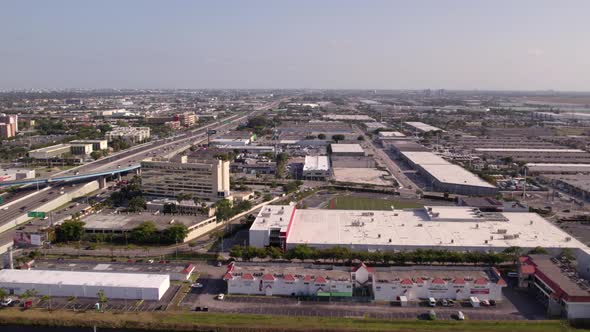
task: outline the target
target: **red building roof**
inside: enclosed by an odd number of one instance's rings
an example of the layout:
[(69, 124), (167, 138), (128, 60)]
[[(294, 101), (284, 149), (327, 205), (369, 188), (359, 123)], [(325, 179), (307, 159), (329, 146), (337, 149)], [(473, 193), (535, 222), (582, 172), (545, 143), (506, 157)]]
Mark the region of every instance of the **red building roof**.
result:
[(229, 273), (227, 273), (223, 276), (223, 280), (228, 280), (233, 279), (233, 278), (232, 274), (228, 272)]
[(536, 269), (535, 270), (535, 266), (531, 265), (523, 265), (520, 267), (522, 274), (534, 274)]
[(403, 279), (401, 282), (402, 285), (412, 285), (413, 283), (411, 279), (405, 278), (407, 279)]
[(417, 278), (415, 281), (415, 283), (420, 284), (424, 283), (424, 280), (421, 278)]
[(479, 285), (484, 285), (488, 283), (488, 280), (484, 278), (479, 278), (474, 281), (474, 284)]
[(439, 278), (434, 278), (436, 279), (433, 279), (431, 283), (434, 284), (443, 284), (445, 283), (443, 279)]
[(352, 271), (352, 272), (356, 272), (358, 270), (362, 267), (366, 269), (369, 272), (374, 272), (374, 268), (368, 267), (363, 263), (360, 263), (360, 264), (353, 268)]
[(284, 275), (283, 279), (286, 281), (295, 281), (295, 280), (294, 276), (290, 274), (285, 274), (287, 275)]
[(464, 279), (465, 278), (455, 278), (453, 282), (455, 284), (461, 284), (461, 285), (466, 283)]
[(314, 283), (326, 283), (327, 281), (324, 277), (320, 276), (316, 278), (315, 277)]
[(310, 282), (312, 278), (310, 277), (312, 276), (306, 275), (303, 280), (305, 281), (303, 282)]
[(247, 280), (254, 280), (254, 279), (253, 275), (249, 273), (245, 273), (244, 275), (243, 273), (242, 279)]
[(264, 274), (261, 279), (264, 281), (274, 281), (275, 279), (275, 277), (271, 274)]

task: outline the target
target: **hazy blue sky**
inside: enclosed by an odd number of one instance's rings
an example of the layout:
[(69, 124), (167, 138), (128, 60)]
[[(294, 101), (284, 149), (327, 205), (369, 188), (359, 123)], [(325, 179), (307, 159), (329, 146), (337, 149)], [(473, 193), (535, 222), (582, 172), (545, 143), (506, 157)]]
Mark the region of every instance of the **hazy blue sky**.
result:
[(0, 0), (0, 88), (221, 88), (442, 88), (590, 90), (590, 1), (447, 0), (367, 1), (320, 0), (166, 1)]

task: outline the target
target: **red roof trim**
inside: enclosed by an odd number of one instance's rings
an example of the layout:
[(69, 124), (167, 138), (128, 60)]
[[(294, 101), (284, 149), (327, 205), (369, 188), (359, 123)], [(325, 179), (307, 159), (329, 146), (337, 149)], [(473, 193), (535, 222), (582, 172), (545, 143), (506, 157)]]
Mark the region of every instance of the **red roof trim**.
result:
[(295, 281), (295, 278), (290, 274), (288, 274), (284, 276), (283, 279), (287, 281)]
[(361, 263), (353, 268), (352, 272), (354, 272), (358, 271), (361, 267), (365, 268), (368, 272), (374, 272), (374, 268), (369, 267), (364, 264), (364, 262), (361, 262)]
[(453, 283), (456, 284), (464, 284), (466, 283), (464, 279), (465, 278), (458, 278), (454, 279)]
[(296, 207), (294, 207), (291, 215), (290, 218), (286, 233), (285, 238), (285, 240), (289, 240), (288, 239), (292, 225), (294, 220), (294, 216), (296, 211)]
[(254, 280), (254, 279), (253, 275), (249, 273), (245, 273), (242, 277), (242, 279), (249, 280)]
[(415, 283), (418, 283), (416, 284), (420, 283), (420, 284), (424, 283), (424, 280), (421, 278), (417, 278), (415, 281)]
[(316, 278), (315, 277), (314, 283), (326, 283), (327, 281), (324, 277), (320, 276)]
[(432, 280), (431, 283), (434, 284), (443, 284), (445, 283), (443, 279), (439, 278), (436, 278)]
[(196, 267), (192, 264), (188, 264), (183, 270), (182, 273), (187, 274), (189, 274), (193, 272), (195, 268)]
[(407, 279), (403, 279), (401, 282), (402, 285), (411, 285), (413, 284), (412, 280), (405, 278)]
[(228, 273), (225, 274), (223, 278), (223, 280), (228, 280), (233, 279), (233, 275), (232, 274), (228, 272)]
[(312, 278), (310, 277), (312, 276), (307, 275), (304, 277), (304, 281), (306, 282), (310, 282)]
[(502, 286), (506, 286), (507, 284), (505, 280), (501, 278), (497, 281), (497, 283), (495, 284)]
[(474, 281), (474, 284), (479, 285), (484, 285), (488, 283), (488, 280), (484, 278), (479, 278)]
[(272, 275), (270, 274), (266, 274), (264, 275), (263, 275), (261, 279), (265, 281), (274, 281), (275, 279), (276, 278)]

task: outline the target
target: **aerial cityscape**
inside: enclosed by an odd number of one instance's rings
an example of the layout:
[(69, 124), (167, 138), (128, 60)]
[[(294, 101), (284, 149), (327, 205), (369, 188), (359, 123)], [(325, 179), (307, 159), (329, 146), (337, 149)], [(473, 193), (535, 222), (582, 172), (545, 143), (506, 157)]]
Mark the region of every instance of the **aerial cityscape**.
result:
[[(0, 329), (6, 331), (306, 331), (586, 331), (590, 328), (590, 151), (590, 47), (570, 45), (561, 38), (575, 39), (590, 30), (585, 2), (571, 1), (580, 8), (551, 8), (551, 2), (494, 3), (369, 1), (366, 7), (352, 1), (286, 2), (251, 1), (215, 4), (205, 1), (124, 1), (116, 11), (115, 2), (89, 3), (87, 11), (74, 1), (6, 3), (0, 18), (6, 48), (0, 55), (0, 139)], [(413, 29), (406, 16), (423, 13), (434, 46), (448, 41), (448, 49), (480, 32), (484, 38), (445, 53), (444, 49), (425, 60), (415, 41), (402, 38), (393, 49), (381, 38), (384, 31), (400, 37), (387, 18), (396, 18), (398, 28)], [(461, 52), (467, 58), (497, 42), (494, 36), (505, 38), (505, 55), (525, 50), (530, 57), (514, 56), (509, 64), (483, 53), (480, 61), (454, 59)], [(526, 12), (539, 21), (553, 10), (561, 17), (557, 35), (537, 21), (538, 30), (520, 26), (517, 16)], [(504, 27), (488, 27), (475, 19), (495, 14)], [(468, 13), (475, 15), (462, 23), (474, 25), (471, 31), (452, 19)], [(558, 39), (565, 49), (550, 51), (547, 45)], [(32, 56), (27, 41), (46, 50)], [(348, 25), (350, 17), (358, 15), (358, 30)], [(537, 45), (519, 47), (523, 35)], [(569, 50), (580, 58), (555, 58)], [(425, 38), (422, 30), (406, 32), (408, 36)], [(259, 32), (269, 29), (264, 46)], [(514, 14), (501, 14), (509, 5)], [(307, 48), (316, 45), (317, 57)], [(43, 15), (57, 19), (52, 25)]]

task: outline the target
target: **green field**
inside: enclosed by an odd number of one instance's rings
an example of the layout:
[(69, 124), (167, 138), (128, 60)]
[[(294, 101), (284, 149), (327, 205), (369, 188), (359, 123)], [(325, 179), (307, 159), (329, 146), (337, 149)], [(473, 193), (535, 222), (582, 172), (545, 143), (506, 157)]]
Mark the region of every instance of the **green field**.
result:
[(338, 196), (328, 202), (327, 208), (332, 209), (362, 210), (391, 210), (392, 204), (397, 209), (416, 208), (420, 208), (424, 206), (420, 203), (391, 200), (377, 199), (349, 196)]
[(406, 320), (389, 320), (361, 318), (300, 317), (211, 313), (197, 313), (182, 311), (122, 313), (75, 312), (58, 310), (50, 312), (43, 309), (35, 309), (24, 311), (14, 308), (0, 310), (0, 325), (7, 324), (26, 326), (31, 325), (62, 327), (87, 327), (112, 328), (116, 329), (127, 328), (167, 331), (191, 331), (200, 330), (223, 331), (292, 331), (296, 332), (325, 331), (383, 331), (464, 332), (468, 331), (481, 332), (529, 332), (573, 331), (580, 332), (585, 330), (574, 329), (566, 323), (558, 320), (536, 321), (440, 321)]

